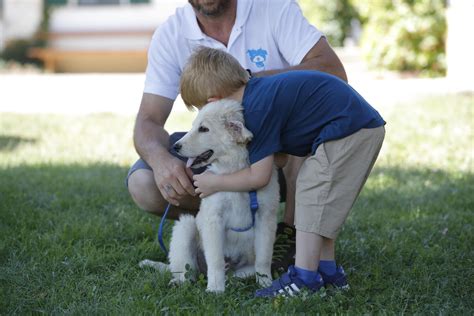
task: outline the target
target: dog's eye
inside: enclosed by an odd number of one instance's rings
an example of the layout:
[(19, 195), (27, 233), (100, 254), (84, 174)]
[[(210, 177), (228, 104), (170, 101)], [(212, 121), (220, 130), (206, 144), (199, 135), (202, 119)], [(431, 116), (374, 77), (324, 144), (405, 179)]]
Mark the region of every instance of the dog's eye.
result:
[(198, 130), (198, 132), (207, 132), (210, 130), (208, 128), (204, 126), (200, 126)]

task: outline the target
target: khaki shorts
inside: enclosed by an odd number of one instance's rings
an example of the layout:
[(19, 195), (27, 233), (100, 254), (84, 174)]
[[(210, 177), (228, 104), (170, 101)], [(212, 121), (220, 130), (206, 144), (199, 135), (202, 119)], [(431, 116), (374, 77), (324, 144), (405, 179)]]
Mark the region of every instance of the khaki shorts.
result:
[(300, 169), (296, 184), (295, 226), (297, 230), (314, 233), (332, 239), (336, 238), (354, 203), (369, 175), (380, 151), (385, 134), (384, 126), (376, 128), (362, 129), (348, 137), (320, 144), (314, 155), (307, 158)]

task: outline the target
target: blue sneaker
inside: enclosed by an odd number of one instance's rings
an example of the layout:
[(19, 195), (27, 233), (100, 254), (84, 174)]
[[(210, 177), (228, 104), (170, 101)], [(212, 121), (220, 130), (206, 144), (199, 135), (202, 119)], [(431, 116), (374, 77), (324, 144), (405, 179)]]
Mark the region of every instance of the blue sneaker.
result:
[(321, 279), (310, 285), (306, 285), (301, 279), (297, 277), (295, 268), (292, 264), (288, 269), (288, 272), (284, 273), (279, 279), (273, 281), (271, 286), (256, 291), (255, 297), (263, 297), (290, 296), (294, 296), (299, 294), (299, 292), (305, 289), (306, 290), (313, 293), (316, 292), (324, 286), (323, 280)]
[(332, 275), (328, 275), (322, 272), (323, 271), (317, 271), (321, 274), (324, 284), (324, 286), (330, 285), (338, 289), (345, 289), (343, 290), (349, 289), (349, 285), (347, 281), (347, 276), (342, 267), (343, 266), (338, 266), (337, 269), (336, 273)]

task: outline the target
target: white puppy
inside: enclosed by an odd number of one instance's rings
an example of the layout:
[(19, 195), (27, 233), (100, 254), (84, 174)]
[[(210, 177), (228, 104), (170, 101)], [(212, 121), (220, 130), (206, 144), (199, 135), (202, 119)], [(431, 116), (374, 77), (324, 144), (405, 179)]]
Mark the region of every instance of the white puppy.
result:
[[(276, 228), (276, 214), (279, 203), (279, 191), (276, 168), (274, 169), (271, 180), (267, 186), (257, 191), (258, 209), (254, 218), (254, 226), (250, 205), (249, 192), (219, 192), (202, 199), (199, 212), (195, 218), (190, 215), (182, 215), (174, 226), (170, 244), (169, 265), (144, 260), (139, 264), (152, 266), (161, 270), (168, 269), (173, 273), (173, 283), (184, 283), (187, 264), (195, 271), (203, 270), (199, 261), (199, 251), (203, 251), (207, 266), (208, 292), (223, 292), (225, 288), (225, 274), (227, 261), (237, 277), (247, 277), (256, 274), (258, 283), (264, 287), (271, 283), (271, 260)], [(199, 113), (193, 124), (192, 129), (179, 141), (174, 145), (181, 156), (188, 157), (188, 166), (197, 167), (208, 165), (208, 170), (218, 174), (232, 173), (249, 166), (246, 144), (251, 140), (253, 134), (245, 128), (241, 105), (236, 101), (226, 99), (207, 104)], [(242, 232), (234, 231), (250, 228)]]

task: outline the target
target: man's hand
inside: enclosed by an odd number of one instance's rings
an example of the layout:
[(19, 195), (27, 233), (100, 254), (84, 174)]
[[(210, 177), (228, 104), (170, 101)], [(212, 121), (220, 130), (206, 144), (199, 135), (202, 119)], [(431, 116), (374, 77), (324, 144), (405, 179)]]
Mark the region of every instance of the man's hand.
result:
[(171, 111), (174, 101), (161, 96), (144, 93), (136, 121), (134, 132), (134, 142), (138, 153), (152, 168), (154, 174), (155, 182), (163, 198), (172, 204), (178, 206), (181, 198), (187, 195), (195, 195), (194, 189), (191, 182), (192, 174), (191, 170), (185, 168), (185, 164), (181, 161), (171, 155), (168, 151), (169, 136), (164, 127), (166, 121)]
[(194, 186), (196, 186), (196, 190), (194, 191), (200, 196), (198, 197), (202, 198), (206, 197), (218, 191), (219, 175), (217, 175), (209, 171), (205, 171), (204, 173), (198, 175), (194, 175), (193, 177), (194, 181)]
[(156, 184), (163, 197), (170, 203), (176, 206), (179, 206), (179, 200), (185, 196), (190, 195), (194, 196), (195, 194), (194, 188), (191, 182), (192, 172), (189, 168), (186, 168), (185, 164), (180, 160), (170, 155), (169, 157), (160, 160), (159, 165), (153, 169)]

